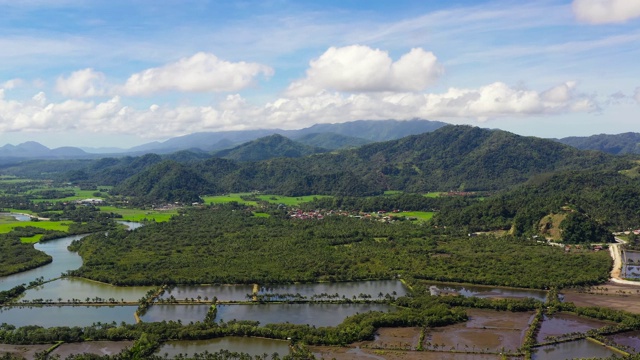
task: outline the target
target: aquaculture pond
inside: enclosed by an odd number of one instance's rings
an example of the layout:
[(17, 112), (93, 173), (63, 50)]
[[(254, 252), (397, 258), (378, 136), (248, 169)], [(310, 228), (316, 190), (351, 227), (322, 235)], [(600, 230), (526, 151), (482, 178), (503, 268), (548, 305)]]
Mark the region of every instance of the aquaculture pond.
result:
[[(282, 285), (266, 285), (259, 287), (258, 295), (269, 296), (270, 300), (278, 300), (294, 298), (299, 295), (307, 299), (326, 300), (347, 298), (352, 299), (360, 299), (364, 296), (372, 300), (381, 299), (390, 296), (403, 296), (407, 294), (407, 289), (400, 280), (382, 280), (378, 281), (369, 281), (329, 283), (290, 284)], [(215, 297), (220, 301), (246, 301), (252, 297), (253, 285), (201, 285), (199, 286), (177, 286), (170, 289), (163, 294), (161, 298), (166, 299), (173, 298), (178, 301), (193, 299), (211, 299)]]
[(597, 320), (570, 314), (562, 313), (557, 313), (549, 317), (545, 314), (536, 339), (538, 343), (544, 343), (550, 340), (550, 338), (575, 332), (583, 333), (593, 329), (601, 328), (607, 325), (611, 325), (614, 323)]
[[(340, 324), (347, 316), (370, 311), (391, 311), (395, 308), (389, 305), (373, 304), (253, 304), (249, 305), (218, 305), (216, 321), (244, 320), (259, 321), (261, 325), (273, 323), (309, 324), (313, 326), (334, 326)], [(203, 321), (210, 306), (203, 304), (201, 305), (154, 305), (140, 318), (146, 322), (171, 321), (180, 321), (184, 323)]]
[(574, 341), (561, 343), (537, 348), (532, 355), (532, 360), (560, 360), (571, 359), (594, 358), (607, 358), (615, 354), (614, 352), (608, 348), (592, 341), (585, 339)]
[(84, 302), (137, 302), (148, 291), (154, 287), (134, 286), (136, 287), (121, 287), (80, 278), (63, 278), (42, 285), (27, 291), (24, 296), (19, 299), (21, 301), (32, 301), (40, 299), (66, 303), (71, 302), (75, 299)]
[(6, 323), (14, 325), (18, 327), (30, 325), (37, 325), (45, 327), (70, 326), (87, 326), (97, 322), (106, 323), (135, 323), (134, 314), (137, 308), (136, 306), (15, 306), (0, 308), (0, 323)]
[(430, 283), (426, 285), (432, 295), (448, 294), (461, 295), (467, 297), (492, 298), (532, 298), (543, 302), (546, 300), (547, 292), (542, 290), (522, 289), (500, 287), (473, 285), (462, 285), (447, 283)]
[(208, 340), (182, 341), (171, 341), (163, 344), (155, 354), (162, 356), (166, 355), (170, 358), (174, 357), (180, 354), (192, 355), (196, 353), (201, 353), (205, 351), (212, 352), (216, 352), (223, 349), (232, 352), (241, 352), (248, 353), (253, 356), (257, 355), (278, 353), (280, 356), (289, 354), (289, 341), (259, 338), (245, 337), (226, 337)]

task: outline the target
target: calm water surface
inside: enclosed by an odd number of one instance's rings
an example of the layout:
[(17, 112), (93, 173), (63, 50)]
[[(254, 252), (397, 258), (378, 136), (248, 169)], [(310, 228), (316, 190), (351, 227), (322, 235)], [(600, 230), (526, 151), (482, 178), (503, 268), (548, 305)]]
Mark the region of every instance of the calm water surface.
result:
[(532, 298), (543, 302), (546, 300), (547, 292), (542, 290), (520, 289), (506, 288), (486, 286), (462, 285), (434, 283), (427, 285), (432, 295), (437, 295), (441, 293), (453, 293), (468, 297), (491, 298)]
[(115, 321), (118, 325), (122, 322), (131, 323), (136, 323), (133, 315), (137, 308), (136, 306), (46, 306), (44, 307), (10, 307), (0, 308), (0, 323), (8, 323), (16, 326), (39, 325), (45, 327), (68, 326), (89, 326), (96, 322), (109, 323)]
[[(246, 320), (259, 321), (261, 325), (272, 323), (278, 323), (309, 324), (315, 326), (335, 326), (339, 324), (348, 316), (371, 311), (393, 311), (393, 307), (388, 305), (374, 304), (257, 304), (253, 305), (218, 305), (216, 321)], [(179, 320), (184, 323), (203, 321), (210, 305), (153, 305), (141, 319), (146, 322), (175, 321)]]
[(45, 300), (50, 299), (56, 302), (67, 302), (73, 299), (78, 299), (83, 302), (88, 298), (92, 300), (97, 297), (106, 301), (111, 298), (118, 302), (122, 301), (129, 302), (135, 302), (144, 296), (152, 287), (137, 286), (133, 287), (120, 287), (81, 278), (63, 278), (29, 290), (25, 294), (20, 300), (24, 300), (31, 301), (35, 299), (41, 299)]
[(614, 352), (603, 346), (587, 340), (579, 340), (577, 341), (567, 342), (554, 345), (546, 346), (539, 348), (533, 353), (532, 358), (534, 360), (558, 360), (584, 358), (604, 358), (612, 356)]
[(225, 337), (208, 340), (184, 341), (174, 341), (168, 342), (162, 345), (156, 354), (163, 357), (166, 353), (170, 359), (179, 354), (187, 354), (191, 356), (196, 353), (201, 353), (205, 351), (212, 352), (216, 352), (222, 350), (227, 350), (231, 352), (241, 352), (248, 353), (253, 356), (257, 355), (261, 355), (265, 353), (270, 355), (277, 352), (281, 356), (289, 354), (288, 341), (258, 338), (240, 337)]
[(73, 240), (80, 239), (87, 235), (75, 235), (35, 244), (35, 248), (48, 254), (53, 257), (52, 263), (24, 272), (3, 277), (0, 277), (0, 291), (10, 289), (21, 284), (27, 284), (37, 278), (42, 277), (47, 280), (59, 277), (68, 270), (74, 270), (79, 268), (82, 264), (82, 259), (77, 253), (69, 251), (67, 248)]

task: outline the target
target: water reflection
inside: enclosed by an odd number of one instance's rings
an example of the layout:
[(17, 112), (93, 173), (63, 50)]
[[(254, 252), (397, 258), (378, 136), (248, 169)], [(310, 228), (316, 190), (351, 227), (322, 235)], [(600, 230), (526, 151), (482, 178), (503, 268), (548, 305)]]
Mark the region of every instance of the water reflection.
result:
[(492, 298), (532, 298), (544, 302), (546, 299), (547, 292), (542, 290), (520, 289), (485, 286), (463, 285), (451, 284), (427, 284), (431, 295), (450, 294), (461, 295), (467, 297)]
[(611, 356), (615, 353), (608, 348), (587, 340), (579, 340), (546, 346), (536, 349), (532, 356), (532, 360), (558, 360), (582, 358), (606, 358)]
[[(219, 305), (218, 308), (216, 321), (246, 320), (259, 321), (261, 325), (272, 323), (279, 323), (308, 324), (314, 326), (335, 326), (339, 324), (348, 316), (371, 311), (389, 311), (395, 309), (391, 306), (380, 304), (255, 304), (253, 305)], [(146, 322), (173, 321), (180, 321), (184, 323), (203, 321), (210, 306), (202, 303), (202, 305), (153, 305), (141, 319)]]
[(212, 352), (216, 352), (222, 350), (227, 350), (231, 352), (240, 352), (247, 353), (253, 356), (267, 354), (277, 353), (281, 356), (289, 354), (289, 349), (287, 341), (260, 338), (240, 337), (226, 337), (208, 340), (182, 341), (171, 341), (163, 344), (157, 352), (157, 355), (162, 356), (166, 355), (170, 358), (174, 357), (180, 354), (186, 354), (190, 356), (196, 353), (201, 353), (205, 351)]
[(67, 248), (74, 240), (80, 239), (87, 235), (74, 235), (58, 239), (37, 243), (33, 246), (38, 250), (45, 252), (53, 258), (52, 263), (30, 270), (0, 278), (0, 291), (7, 290), (19, 285), (28, 283), (38, 278), (42, 277), (46, 280), (60, 277), (62, 273), (72, 270), (78, 269), (82, 264), (82, 259), (77, 253), (69, 251)]
[(136, 322), (133, 315), (137, 308), (136, 306), (46, 306), (42, 307), (36, 306), (26, 306), (22, 307), (8, 307), (0, 308), (0, 322), (4, 322), (14, 325), (18, 327), (30, 325), (37, 325), (45, 327), (68, 326), (88, 326), (98, 322), (105, 323), (110, 323), (115, 322), (119, 325), (121, 322), (132, 323)]

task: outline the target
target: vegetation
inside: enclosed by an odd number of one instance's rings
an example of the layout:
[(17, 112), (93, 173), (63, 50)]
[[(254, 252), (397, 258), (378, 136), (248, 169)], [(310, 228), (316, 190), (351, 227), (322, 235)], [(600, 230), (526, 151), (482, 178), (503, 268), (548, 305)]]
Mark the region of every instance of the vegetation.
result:
[(37, 250), (30, 244), (22, 243), (19, 236), (10, 234), (0, 234), (0, 276), (4, 276), (38, 267), (51, 262), (53, 258), (41, 251)]
[(269, 136), (257, 139), (230, 149), (218, 151), (214, 156), (239, 161), (258, 161), (276, 158), (296, 158), (318, 153), (326, 152), (328, 150), (317, 147), (306, 145), (296, 142), (278, 134), (274, 134)]
[(294, 220), (273, 209), (270, 217), (254, 217), (249, 209), (236, 205), (218, 206), (214, 208), (191, 209), (165, 223), (153, 224), (134, 231), (110, 231), (108, 235), (89, 236), (71, 245), (83, 257), (84, 265), (72, 274), (114, 284), (125, 285), (224, 283), (277, 283), (382, 279), (394, 278), (399, 275), (421, 279), (540, 288), (598, 283), (607, 279), (611, 261), (607, 254), (586, 252), (567, 255), (560, 249), (517, 238), (461, 237), (434, 233), (435, 229), (410, 222), (402, 222), (391, 224), (342, 216), (330, 216), (320, 220)]

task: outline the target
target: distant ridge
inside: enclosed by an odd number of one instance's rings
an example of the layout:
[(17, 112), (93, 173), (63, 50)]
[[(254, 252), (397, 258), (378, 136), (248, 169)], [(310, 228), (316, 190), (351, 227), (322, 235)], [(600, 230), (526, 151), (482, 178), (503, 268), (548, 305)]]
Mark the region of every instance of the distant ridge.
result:
[(413, 120), (362, 120), (332, 124), (317, 124), (310, 127), (297, 130), (267, 129), (214, 132), (200, 132), (169, 139), (163, 142), (154, 142), (134, 147), (126, 152), (131, 153), (152, 152), (160, 154), (167, 153), (194, 148), (198, 148), (205, 151), (217, 151), (230, 148), (260, 138), (275, 134), (279, 134), (294, 140), (313, 134), (324, 133), (330, 133), (348, 137), (359, 138), (371, 142), (394, 140), (410, 135), (415, 135), (436, 130), (449, 124), (437, 121), (415, 119)]
[(62, 147), (54, 149), (51, 149), (35, 141), (30, 141), (15, 145), (8, 144), (0, 147), (0, 157), (5, 158), (81, 158), (88, 157), (89, 154), (79, 148), (73, 147)]
[(614, 135), (606, 134), (601, 134), (584, 137), (568, 137), (556, 140), (562, 143), (583, 150), (597, 150), (616, 155), (627, 154), (640, 154), (640, 133), (628, 132)]

